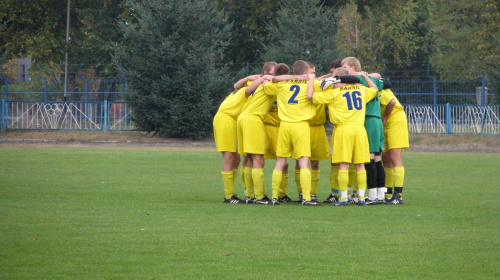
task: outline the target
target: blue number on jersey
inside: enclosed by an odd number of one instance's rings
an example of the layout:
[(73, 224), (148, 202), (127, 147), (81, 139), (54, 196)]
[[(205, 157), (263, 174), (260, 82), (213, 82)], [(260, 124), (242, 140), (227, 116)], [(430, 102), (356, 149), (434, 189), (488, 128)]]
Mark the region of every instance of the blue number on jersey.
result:
[(296, 97), (300, 91), (300, 87), (297, 85), (293, 85), (290, 87), (290, 91), (294, 92), (292, 96), (290, 98), (288, 102), (290, 104), (297, 104), (298, 102), (299, 101), (295, 100)]
[(356, 110), (361, 110), (362, 108), (362, 103), (361, 94), (359, 91), (356, 91), (352, 92), (352, 94), (349, 92), (347, 92), (343, 95), (346, 99), (348, 110), (353, 110), (353, 105)]

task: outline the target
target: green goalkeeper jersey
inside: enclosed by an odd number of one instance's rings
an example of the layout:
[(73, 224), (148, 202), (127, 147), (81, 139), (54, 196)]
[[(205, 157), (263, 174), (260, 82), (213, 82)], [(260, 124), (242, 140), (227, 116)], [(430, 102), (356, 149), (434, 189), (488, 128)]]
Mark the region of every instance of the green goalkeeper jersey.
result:
[[(381, 116), (379, 94), (377, 93), (374, 99), (373, 99), (369, 102), (366, 105), (366, 113), (365, 115), (369, 117), (376, 117), (380, 118)], [(379, 91), (383, 89), (383, 82), (378, 79), (371, 77), (370, 78), (375, 84)], [(362, 76), (357, 76), (360, 80), (363, 85), (368, 86), (367, 82), (365, 80)]]

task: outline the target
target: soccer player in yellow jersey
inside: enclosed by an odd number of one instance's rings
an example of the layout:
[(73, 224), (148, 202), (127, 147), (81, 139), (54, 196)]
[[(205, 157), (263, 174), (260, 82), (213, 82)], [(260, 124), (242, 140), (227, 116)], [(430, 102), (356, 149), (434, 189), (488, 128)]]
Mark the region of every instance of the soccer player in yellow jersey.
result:
[[(383, 125), (384, 123), (385, 148), (382, 155), (384, 166), (386, 172), (385, 185), (387, 189), (385, 200), (385, 204), (403, 204), (402, 195), (405, 171), (402, 159), (402, 150), (409, 147), (409, 138), (407, 117), (404, 111), (403, 107), (390, 89), (384, 89), (379, 91)], [(394, 194), (392, 194), (392, 188), (394, 184)], [(379, 78), (379, 76), (374, 77)]]
[[(291, 156), (299, 162), (301, 183), (303, 194), (303, 199), (302, 204), (306, 206), (317, 206), (322, 204), (316, 201), (311, 201), (311, 172), (309, 168), (309, 160), (311, 154), (309, 120), (312, 114), (312, 104), (307, 98), (307, 81), (297, 80), (290, 80), (276, 83), (270, 82), (264, 85), (265, 93), (271, 95), (277, 95), (278, 113), (281, 120), (278, 138), (277, 149), (277, 159), (274, 171), (272, 177), (272, 196), (273, 200), (278, 200), (278, 194), (282, 179), (282, 174), (287, 158)], [(309, 67), (306, 61), (301, 60), (294, 62), (293, 72), (298, 75), (306, 73)]]
[[(330, 150), (325, 128), (324, 125), (326, 121), (326, 110), (324, 104), (317, 104), (312, 106), (312, 116), (309, 121), (311, 142), (311, 156), (310, 160), (311, 168), (311, 200), (317, 201), (317, 193), (320, 176), (319, 161), (329, 159), (331, 158)], [(300, 170), (298, 162), (296, 162), (295, 173), (295, 179), (297, 188), (299, 195), (299, 202), (302, 202), (302, 190), (300, 182)], [(289, 75), (281, 77), (277, 77), (272, 80), (275, 82), (297, 79), (303, 79), (303, 77), (308, 75)], [(307, 62), (309, 67), (307, 74), (316, 74), (315, 67), (311, 62)], [(319, 88), (319, 81), (314, 82), (316, 88)]]
[[(368, 191), (368, 197), (366, 200), (366, 205), (375, 205), (381, 203), (377, 199), (377, 194), (378, 188), (384, 187), (385, 177), (381, 156), (383, 148), (384, 139), (383, 126), (381, 118), (379, 97), (378, 93), (375, 98), (366, 105), (365, 127), (367, 132), (370, 148), (370, 162), (366, 164)], [(342, 60), (342, 67), (348, 70), (351, 76), (355, 72), (361, 72), (361, 65), (358, 59), (354, 57), (347, 57)], [(376, 85), (380, 91), (383, 87), (383, 83), (379, 80), (373, 77), (369, 77)], [(367, 85), (365, 81), (360, 78), (362, 84)]]
[[(279, 131), (279, 125), (281, 121), (278, 114), (278, 107), (275, 95), (275, 100), (269, 110), (266, 116), (263, 121), (265, 127), (267, 139), (266, 146), (266, 150), (265, 159), (277, 159), (276, 153), (277, 149), (277, 142)], [(294, 202), (288, 195), (288, 161), (285, 161), (285, 165), (283, 168), (282, 179), (280, 187), (278, 193), (278, 197), (279, 202)], [(275, 68), (275, 76), (286, 75), (290, 73), (290, 70), (287, 64), (282, 63), (278, 63)]]
[[(348, 198), (347, 185), (349, 180), (348, 169), (351, 162), (355, 164), (358, 187), (358, 194), (359, 198), (358, 205), (365, 205), (364, 198), (364, 194), (366, 187), (366, 173), (364, 164), (370, 161), (368, 139), (364, 124), (366, 105), (367, 101), (373, 99), (377, 93), (377, 89), (373, 81), (369, 80), (367, 74), (363, 73), (354, 73), (367, 79), (369, 89), (360, 84), (345, 84), (339, 83), (329, 87), (325, 90), (320, 90), (316, 93), (312, 82), (315, 80), (313, 75), (309, 75), (308, 96), (315, 104), (328, 104), (330, 121), (335, 125), (335, 132), (332, 136), (334, 142), (332, 158), (332, 163), (339, 163), (339, 171), (338, 180), (341, 196), (340, 201), (334, 203), (335, 206), (347, 206), (349, 203)], [(348, 75), (340, 68), (335, 70), (334, 75), (337, 76)]]
[[(264, 75), (252, 83), (245, 89), (246, 93), (250, 95), (242, 110), (237, 120), (237, 127), (238, 149), (239, 153), (247, 157), (249, 163), (246, 167), (245, 172), (250, 173), (253, 183), (253, 187), (254, 193), (250, 193), (247, 185), (247, 193), (246, 202), (252, 201), (257, 204), (268, 204), (272, 202), (265, 195), (265, 189), (263, 168), (265, 163), (264, 155), (266, 151), (266, 133), (263, 120), (268, 113), (270, 108), (275, 101), (275, 97), (265, 94), (263, 90), (263, 84), (274, 77), (270, 75)], [(269, 74), (274, 74), (274, 66), (272, 68)], [(252, 173), (246, 171), (250, 168)]]
[[(237, 144), (236, 121), (249, 94), (245, 94), (245, 87), (241, 87), (240, 89), (234, 91), (226, 97), (219, 107), (218, 111), (214, 117), (213, 121), (214, 135), (217, 150), (221, 152), (223, 157), (222, 172), (221, 171), (225, 193), (224, 203), (230, 203), (235, 204), (244, 203), (244, 201), (239, 199), (234, 193), (236, 179), (238, 166), (240, 162), (240, 158), (237, 152)], [(258, 76), (249, 76), (239, 81), (238, 83), (245, 84), (251, 80), (255, 80)]]

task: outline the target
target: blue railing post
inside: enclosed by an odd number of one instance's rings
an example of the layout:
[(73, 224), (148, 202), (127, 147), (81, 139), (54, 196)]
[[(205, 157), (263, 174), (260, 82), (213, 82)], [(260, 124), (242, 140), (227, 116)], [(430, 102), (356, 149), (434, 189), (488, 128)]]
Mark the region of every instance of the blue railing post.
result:
[(0, 117), (1, 131), (4, 132), (6, 131), (4, 119), (5, 100), (6, 99), (2, 99), (2, 103), (1, 105), (2, 107), (0, 109)]
[(5, 82), (5, 100), (8, 101), (9, 90), (9, 86), (8, 79), (6, 78), (0, 78), (0, 80), (4, 80)]
[(436, 106), (437, 104), (437, 81), (436, 77), (433, 77), (433, 105)]
[(106, 99), (104, 102), (104, 116), (103, 127), (103, 131), (106, 133), (108, 129), (109, 121), (108, 117), (109, 115), (108, 101)]
[(449, 135), (451, 134), (451, 128), (452, 126), (451, 121), (452, 123), (451, 114), (451, 108), (450, 103), (447, 103), (446, 106), (446, 134)]
[(247, 60), (246, 67), (246, 76), (249, 76), (249, 63)]

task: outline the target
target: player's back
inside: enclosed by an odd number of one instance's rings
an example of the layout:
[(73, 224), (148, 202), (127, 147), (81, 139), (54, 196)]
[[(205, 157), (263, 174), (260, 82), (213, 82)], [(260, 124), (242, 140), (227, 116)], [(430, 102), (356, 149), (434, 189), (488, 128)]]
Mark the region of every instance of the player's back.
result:
[(256, 90), (252, 92), (244, 106), (242, 110), (241, 115), (253, 115), (258, 116), (262, 119), (264, 119), (268, 113), (275, 99), (275, 96), (266, 95), (264, 92), (263, 85), (259, 85)]
[(230, 116), (236, 120), (240, 113), (247, 99), (247, 97), (245, 94), (245, 87), (243, 87), (238, 90), (234, 91), (227, 96), (224, 101), (220, 104), (217, 114), (222, 113), (226, 114)]
[(312, 114), (312, 104), (307, 97), (307, 89), (308, 81), (298, 80), (289, 80), (286, 81), (275, 83), (270, 82), (265, 85), (266, 94), (277, 94), (278, 112), (281, 121), (290, 122), (310, 121)]
[[(336, 88), (327, 90), (331, 95), (330, 97), (326, 96), (326, 98), (330, 98), (333, 100), (328, 104), (329, 110), (330, 120), (334, 125), (351, 124), (355, 124), (364, 125), (366, 106), (367, 101), (372, 99), (377, 92), (376, 89), (371, 88), (367, 88), (359, 84), (349, 84), (351, 85), (346, 85)], [(315, 102), (320, 100), (313, 99)]]

